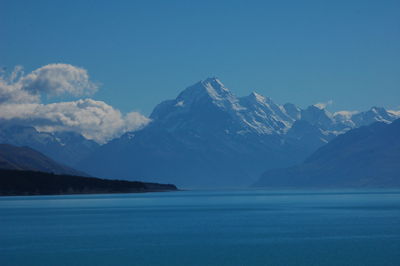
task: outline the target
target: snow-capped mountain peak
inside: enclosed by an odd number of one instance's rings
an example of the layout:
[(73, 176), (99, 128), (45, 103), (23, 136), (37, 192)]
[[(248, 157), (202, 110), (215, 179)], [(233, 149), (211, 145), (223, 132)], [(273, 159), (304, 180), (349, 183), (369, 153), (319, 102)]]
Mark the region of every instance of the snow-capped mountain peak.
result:
[(211, 89), (220, 92), (222, 91), (229, 92), (229, 89), (225, 87), (225, 85), (216, 77), (210, 77), (212, 78), (208, 78), (201, 82), (207, 89)]
[[(180, 117), (184, 115), (208, 121), (213, 121), (220, 116), (229, 117), (229, 121), (225, 120), (219, 123), (222, 130), (232, 132), (241, 132), (240, 134), (252, 133), (261, 134), (280, 134), (290, 127), (294, 120), (288, 115), (283, 107), (276, 104), (269, 98), (255, 92), (247, 96), (238, 98), (217, 78), (209, 78), (188, 87), (179, 94), (176, 99), (162, 102), (154, 110), (151, 116), (152, 119), (174, 129), (178, 128), (183, 129), (183, 121)], [(179, 126), (170, 126), (175, 123), (179, 123)], [(197, 120), (198, 124), (204, 123)], [(190, 125), (193, 125), (191, 120)]]
[(225, 85), (217, 78), (213, 77), (214, 78), (208, 78), (184, 89), (174, 100), (168, 100), (161, 103), (155, 107), (150, 117), (153, 119), (158, 119), (170, 114), (177, 112), (182, 113), (192, 112), (194, 111), (199, 112), (204, 109), (217, 108), (229, 112), (236, 112), (242, 109), (237, 99)]
[(257, 92), (254, 91), (248, 96), (251, 100), (252, 98), (255, 102), (262, 103), (266, 103), (266, 97), (265, 97), (262, 95), (257, 93)]
[(396, 114), (386, 110), (385, 108), (375, 106), (368, 110), (369, 111), (355, 113), (355, 114), (351, 116), (351, 119), (356, 127), (368, 125), (374, 122), (382, 122), (389, 123), (400, 117), (400, 116)]
[[(237, 97), (217, 78), (213, 77), (196, 83), (182, 91), (176, 99), (162, 102), (153, 111), (151, 118), (170, 130), (190, 130), (194, 128), (199, 128), (211, 123), (216, 131), (244, 134), (250, 133), (271, 135), (272, 134), (285, 135), (297, 120), (302, 120), (317, 128), (326, 134), (338, 135), (350, 129), (378, 121), (390, 122), (398, 117), (397, 113), (387, 111), (383, 108), (374, 107), (365, 112), (357, 112), (343, 111), (332, 114), (327, 110), (325, 105), (321, 104), (312, 105), (305, 109), (301, 109), (294, 104), (288, 103), (282, 106), (274, 103), (272, 99), (255, 92), (243, 97)], [(190, 120), (186, 121), (189, 116)]]
[(325, 109), (315, 105), (311, 105), (306, 109), (301, 111), (301, 119), (306, 121), (312, 124), (315, 124), (321, 127), (322, 127), (322, 129), (326, 130), (333, 126), (335, 122), (333, 118), (333, 115)]
[(221, 107), (228, 107), (229, 105), (233, 105), (237, 101), (235, 96), (231, 92), (228, 88), (227, 89), (219, 79), (215, 78), (208, 78), (204, 81), (200, 81), (193, 85), (188, 87), (183, 91), (179, 94), (175, 101), (177, 105), (181, 105), (180, 102), (183, 102), (185, 106), (189, 106), (195, 103), (207, 101), (211, 100), (215, 104)]

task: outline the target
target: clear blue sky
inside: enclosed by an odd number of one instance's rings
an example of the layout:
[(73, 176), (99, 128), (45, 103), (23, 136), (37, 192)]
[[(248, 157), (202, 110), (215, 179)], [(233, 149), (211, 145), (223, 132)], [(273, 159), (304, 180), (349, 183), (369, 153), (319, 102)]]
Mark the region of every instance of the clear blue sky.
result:
[(93, 79), (104, 84), (94, 98), (102, 100), (124, 111), (136, 110), (149, 114), (155, 105), (165, 99), (174, 98), (181, 89), (209, 76), (217, 76), (238, 96), (247, 95), (253, 90), (270, 97), (279, 103), (292, 102), (303, 107), (318, 102), (334, 100), (330, 110), (350, 109), (363, 110), (375, 105), (393, 108), (400, 107), (400, 1), (236, 1), (71, 1), (40, 1), (0, 0), (0, 66), (10, 68), (20, 64), (28, 71), (50, 63), (66, 63), (86, 68)]

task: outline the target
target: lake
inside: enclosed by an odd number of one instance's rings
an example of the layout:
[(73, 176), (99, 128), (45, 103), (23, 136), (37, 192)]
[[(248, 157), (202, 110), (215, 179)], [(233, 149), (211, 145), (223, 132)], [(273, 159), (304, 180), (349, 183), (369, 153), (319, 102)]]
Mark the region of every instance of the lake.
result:
[(95, 195), (8, 197), (0, 197), (0, 265), (219, 265), (380, 265), (400, 265), (400, 190), (296, 191), (240, 190), (222, 191), (184, 191), (159, 193)]

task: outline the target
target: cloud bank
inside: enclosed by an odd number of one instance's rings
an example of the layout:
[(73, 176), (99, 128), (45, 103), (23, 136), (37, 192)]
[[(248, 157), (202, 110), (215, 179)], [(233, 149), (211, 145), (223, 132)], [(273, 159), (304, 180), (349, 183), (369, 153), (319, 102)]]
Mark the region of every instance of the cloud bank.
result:
[(81, 134), (87, 138), (103, 143), (128, 131), (133, 131), (144, 127), (150, 120), (137, 112), (131, 112), (125, 115), (105, 102), (88, 98), (71, 101), (45, 104), (41, 102), (42, 97), (78, 96), (86, 96), (94, 94), (99, 87), (90, 80), (88, 73), (85, 69), (66, 64), (50, 64), (37, 69), (26, 75), (21, 67), (16, 67), (8, 77), (4, 72), (0, 77), (0, 119), (35, 127), (39, 131), (53, 132), (58, 131), (73, 131)]

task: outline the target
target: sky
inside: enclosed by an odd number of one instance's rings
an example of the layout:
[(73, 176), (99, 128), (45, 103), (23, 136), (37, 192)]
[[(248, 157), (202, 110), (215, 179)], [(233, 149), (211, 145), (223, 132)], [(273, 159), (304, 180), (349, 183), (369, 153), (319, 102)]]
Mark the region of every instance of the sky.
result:
[(134, 110), (148, 116), (156, 104), (164, 100), (174, 98), (184, 88), (210, 76), (216, 76), (239, 97), (255, 91), (271, 98), (279, 104), (291, 102), (303, 107), (319, 102), (333, 101), (329, 110), (366, 110), (373, 106), (381, 106), (391, 109), (400, 109), (400, 1), (322, 1), (214, 1), (83, 1), (42, 1), (0, 0), (0, 67), (9, 72), (19, 64), (27, 74), (46, 65), (57, 63), (70, 64), (86, 71), (97, 92), (91, 98), (106, 103), (125, 114)]

